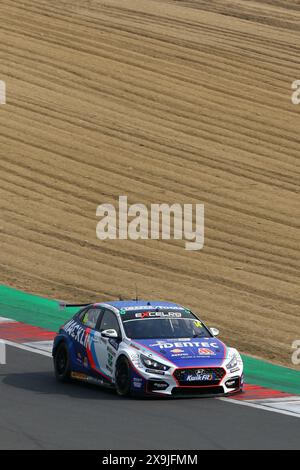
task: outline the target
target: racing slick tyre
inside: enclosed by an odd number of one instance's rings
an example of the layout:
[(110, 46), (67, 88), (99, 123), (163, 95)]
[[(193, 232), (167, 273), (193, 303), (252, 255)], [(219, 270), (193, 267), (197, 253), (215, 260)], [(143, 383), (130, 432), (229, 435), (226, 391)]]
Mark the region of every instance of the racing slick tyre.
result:
[(56, 379), (61, 382), (68, 382), (70, 379), (71, 370), (70, 369), (70, 362), (69, 353), (66, 345), (63, 341), (58, 347), (56, 352), (54, 356), (54, 366)]
[(129, 362), (125, 357), (121, 357), (118, 362), (116, 366), (115, 381), (116, 390), (119, 396), (129, 396), (131, 391), (131, 367)]

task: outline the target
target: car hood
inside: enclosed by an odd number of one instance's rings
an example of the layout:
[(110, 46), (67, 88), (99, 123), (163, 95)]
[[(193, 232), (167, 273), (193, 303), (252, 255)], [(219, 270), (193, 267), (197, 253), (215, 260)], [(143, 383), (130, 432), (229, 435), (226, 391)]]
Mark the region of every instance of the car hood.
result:
[(134, 343), (144, 347), (150, 352), (152, 352), (180, 367), (207, 366), (207, 367), (216, 366), (221, 366), (226, 356), (226, 345), (216, 338), (183, 338), (177, 339), (171, 338), (173, 339), (154, 340), (156, 339), (138, 340), (133, 340)]

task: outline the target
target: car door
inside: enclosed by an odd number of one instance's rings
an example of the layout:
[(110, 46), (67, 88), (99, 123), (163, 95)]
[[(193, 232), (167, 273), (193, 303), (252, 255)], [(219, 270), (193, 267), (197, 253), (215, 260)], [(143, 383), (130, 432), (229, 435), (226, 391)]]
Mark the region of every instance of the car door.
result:
[[(122, 337), (119, 321), (115, 313), (109, 309), (105, 309), (101, 318), (98, 329), (99, 329), (100, 340), (97, 344), (97, 348), (99, 348), (99, 356), (101, 360), (102, 368), (103, 372), (110, 378), (113, 379), (114, 375), (114, 370), (118, 347)], [(118, 339), (112, 338), (108, 338), (102, 337), (101, 333), (105, 330), (109, 330), (107, 329), (112, 329), (116, 330), (118, 335)]]
[(96, 345), (99, 340), (99, 334), (96, 330), (96, 326), (100, 323), (103, 313), (103, 309), (96, 307), (90, 307), (81, 311), (78, 317), (78, 321), (83, 332), (79, 337), (79, 341), (77, 341), (75, 345), (76, 359), (77, 364), (85, 373), (89, 373), (90, 368), (94, 369), (96, 352), (95, 351)]

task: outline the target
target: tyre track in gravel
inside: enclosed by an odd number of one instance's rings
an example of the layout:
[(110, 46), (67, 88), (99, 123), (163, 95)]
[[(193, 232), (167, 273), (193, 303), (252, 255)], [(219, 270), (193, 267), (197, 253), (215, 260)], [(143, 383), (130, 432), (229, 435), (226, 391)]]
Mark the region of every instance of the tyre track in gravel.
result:
[[(0, 53), (1, 79), (5, 79), (9, 92), (7, 106), (0, 109), (0, 214), (0, 281), (32, 292), (58, 298), (104, 300), (121, 295), (132, 297), (136, 281), (142, 297), (168, 298), (190, 306), (206, 320), (221, 325), (224, 340), (249, 353), (290, 365), (290, 346), (300, 328), (299, 309), (299, 215), (299, 109), (290, 103), (291, 85), (299, 69), (298, 22), (300, 11), (292, 2), (201, 1), (131, 0), (106, 0), (53, 2), (25, 0), (21, 4), (3, 0), (0, 10), (6, 21), (0, 27)], [(97, 205), (104, 202), (116, 203), (120, 194), (128, 194), (130, 203), (177, 202), (206, 202), (206, 244), (203, 252), (187, 253), (180, 242), (141, 241), (98, 242), (95, 236)], [(260, 337), (261, 330), (268, 331), (262, 344)]]

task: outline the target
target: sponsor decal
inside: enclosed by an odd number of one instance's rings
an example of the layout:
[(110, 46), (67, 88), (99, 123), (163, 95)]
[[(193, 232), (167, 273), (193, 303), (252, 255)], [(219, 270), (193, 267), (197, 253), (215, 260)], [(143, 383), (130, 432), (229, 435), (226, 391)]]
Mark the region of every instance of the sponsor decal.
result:
[(206, 341), (194, 341), (196, 342), (189, 341), (179, 342), (169, 343), (162, 341), (158, 341), (158, 342), (151, 345), (149, 346), (152, 347), (158, 347), (161, 349), (182, 348), (195, 348), (193, 347), (202, 348), (214, 348), (219, 351), (219, 345), (216, 343), (210, 343)]
[(174, 354), (177, 354), (184, 353), (184, 350), (183, 349), (175, 348), (176, 349), (172, 349), (170, 352)]
[(77, 358), (78, 362), (82, 363), (82, 356), (80, 352), (77, 353)]
[(134, 354), (130, 353), (130, 355), (131, 359), (135, 361), (139, 359), (139, 354), (133, 353)]
[(72, 320), (66, 324), (63, 328), (66, 333), (85, 348), (90, 348), (92, 340), (92, 337), (88, 331), (80, 326), (75, 320)]
[(85, 374), (77, 372), (71, 372), (71, 378), (79, 380), (87, 380), (88, 376)]
[(167, 306), (156, 306), (147, 305), (143, 306), (131, 306), (122, 308), (122, 310), (126, 312), (143, 310), (147, 311), (152, 310), (163, 309), (165, 310), (169, 308), (171, 310), (179, 310), (184, 311), (186, 310), (182, 307), (178, 306), (174, 306), (170, 305), (169, 307)]
[(224, 384), (229, 388), (237, 388), (239, 383), (239, 379), (235, 379), (237, 378), (230, 380), (229, 380)]
[(163, 390), (167, 388), (168, 384), (167, 384), (164, 382), (154, 382), (153, 385), (156, 389), (163, 389)]
[(142, 388), (142, 384), (140, 383), (135, 383), (133, 384), (134, 388), (141, 389)]
[(215, 355), (215, 352), (207, 348), (199, 348), (198, 351), (198, 353), (200, 356), (205, 355)]
[(194, 375), (187, 375), (186, 380), (186, 381), (190, 382), (197, 381), (209, 381), (213, 380), (213, 374), (206, 373), (205, 369), (198, 369)]
[[(88, 367), (88, 365), (102, 375), (109, 381), (111, 381), (111, 378), (107, 376), (107, 378), (100, 368), (99, 360), (95, 351), (95, 341), (94, 337), (95, 335), (95, 331), (89, 328), (83, 328), (74, 320), (70, 320), (63, 328), (66, 333), (77, 342), (83, 346), (86, 350), (88, 358), (88, 362), (85, 363), (85, 367)], [(114, 340), (110, 340), (110, 344), (117, 349), (119, 346), (118, 342), (111, 342)]]
[(143, 384), (143, 380), (140, 378), (133, 378), (133, 384), (134, 388), (136, 388), (141, 389)]
[(113, 357), (117, 356), (116, 355), (116, 351), (112, 349), (112, 348), (108, 346), (107, 349), (108, 353)]
[(169, 387), (169, 384), (166, 382), (161, 381), (157, 381), (149, 380), (148, 385), (149, 383), (149, 386), (152, 391), (165, 390)]
[(152, 312), (147, 311), (145, 312), (140, 312), (135, 314), (135, 317), (138, 318), (144, 319), (145, 318), (181, 318), (182, 316), (183, 315), (179, 312), (156, 312), (158, 311)]
[(118, 351), (119, 347), (119, 342), (115, 340), (112, 338), (108, 340), (110, 341), (109, 342), (112, 347), (117, 351)]
[(108, 362), (107, 360), (109, 367), (109, 369), (110, 371), (113, 365), (113, 362), (114, 356), (110, 353), (108, 353)]

